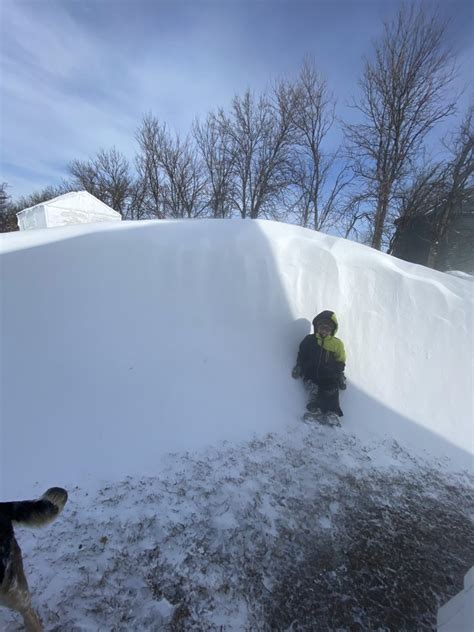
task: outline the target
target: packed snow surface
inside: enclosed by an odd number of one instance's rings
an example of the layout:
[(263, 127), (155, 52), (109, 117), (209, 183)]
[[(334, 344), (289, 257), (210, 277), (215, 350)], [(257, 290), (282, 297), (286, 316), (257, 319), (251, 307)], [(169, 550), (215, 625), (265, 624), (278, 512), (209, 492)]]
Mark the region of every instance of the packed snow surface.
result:
[[(2, 495), (26, 494), (33, 479), (45, 484), (78, 484), (90, 479), (113, 479), (128, 474), (152, 474), (166, 452), (201, 448), (217, 440), (242, 439), (283, 428), (305, 408), (302, 385), (289, 378), (300, 340), (310, 331), (310, 320), (322, 309), (334, 309), (340, 322), (339, 334), (347, 348), (347, 374), (349, 386), (342, 399), (345, 428), (358, 436), (390, 436), (427, 453), (452, 457), (457, 467), (467, 464), (472, 446), (472, 285), (461, 279), (406, 263), (354, 243), (295, 227), (271, 222), (206, 220), (129, 223), (60, 228), (4, 236), (2, 248), (3, 416)], [(22, 461), (14, 448), (21, 438)]]
[[(0, 494), (3, 500), (33, 497), (52, 484), (67, 487), (71, 496), (64, 512), (54, 525), (34, 534), (22, 530), (25, 556), (31, 565), (32, 585), (43, 617), (58, 630), (135, 629), (153, 630), (172, 621), (195, 622), (199, 629), (243, 629), (259, 618), (251, 599), (266, 602), (239, 589), (237, 563), (243, 550), (263, 556), (260, 567), (269, 571), (260, 581), (269, 595), (273, 588), (271, 551), (282, 536), (282, 524), (291, 531), (311, 514), (311, 532), (330, 533), (339, 504), (299, 505), (297, 522), (288, 510), (323, 485), (336, 497), (342, 478), (361, 472), (370, 489), (379, 489), (373, 482), (377, 469), (406, 472), (423, 463), (417, 471), (445, 473), (465, 490), (472, 465), (472, 285), (468, 279), (409, 264), (355, 243), (284, 224), (262, 221), (189, 220), (90, 225), (40, 230), (1, 236), (2, 405)], [(342, 428), (321, 430), (301, 424), (306, 398), (302, 384), (290, 378), (300, 340), (309, 332), (311, 319), (322, 309), (334, 309), (339, 319), (338, 335), (346, 345), (348, 389), (340, 395), (344, 415)], [(252, 543), (235, 540), (246, 524)], [(87, 587), (91, 590), (79, 604), (71, 597)], [(102, 589), (107, 597), (100, 607), (94, 595)], [(194, 564), (197, 556), (207, 560), (205, 567)], [(468, 568), (457, 569), (460, 582)], [(185, 604), (186, 590), (195, 601)]]

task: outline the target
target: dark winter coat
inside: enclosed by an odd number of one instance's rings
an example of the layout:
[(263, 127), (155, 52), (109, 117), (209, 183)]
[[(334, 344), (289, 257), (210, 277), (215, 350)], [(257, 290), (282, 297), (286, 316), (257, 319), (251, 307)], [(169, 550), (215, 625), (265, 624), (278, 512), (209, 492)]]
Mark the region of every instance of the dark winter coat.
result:
[(334, 336), (338, 327), (337, 319), (333, 311), (323, 311), (312, 321), (315, 329), (320, 321), (330, 321), (333, 326), (333, 330), (332, 334), (323, 338), (316, 333), (311, 334), (305, 337), (301, 343), (298, 351), (297, 364), (300, 370), (303, 379), (317, 383), (321, 380), (334, 379), (338, 379), (340, 374), (344, 371), (346, 359), (344, 345), (342, 341)]

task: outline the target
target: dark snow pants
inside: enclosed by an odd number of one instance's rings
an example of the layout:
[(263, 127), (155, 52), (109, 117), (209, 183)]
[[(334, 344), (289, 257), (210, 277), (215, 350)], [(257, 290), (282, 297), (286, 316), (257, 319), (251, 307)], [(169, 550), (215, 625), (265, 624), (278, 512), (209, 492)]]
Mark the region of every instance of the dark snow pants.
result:
[(308, 380), (304, 383), (310, 394), (310, 402), (315, 408), (319, 408), (322, 413), (334, 412), (339, 416), (343, 416), (343, 413), (340, 407), (339, 400), (339, 378), (321, 378), (316, 382)]

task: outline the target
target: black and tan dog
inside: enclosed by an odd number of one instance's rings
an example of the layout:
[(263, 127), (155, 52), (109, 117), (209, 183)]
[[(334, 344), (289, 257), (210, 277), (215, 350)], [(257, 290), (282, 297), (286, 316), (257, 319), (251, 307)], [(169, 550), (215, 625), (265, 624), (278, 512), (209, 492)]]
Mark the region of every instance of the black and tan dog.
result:
[(66, 503), (68, 496), (66, 490), (57, 487), (48, 489), (42, 497), (36, 500), (0, 503), (0, 604), (17, 611), (23, 616), (25, 627), (28, 632), (42, 632), (43, 628), (40, 620), (33, 608), (26, 578), (24, 572), (21, 550), (16, 540), (13, 528), (13, 523), (31, 526), (42, 526), (54, 520), (62, 510)]

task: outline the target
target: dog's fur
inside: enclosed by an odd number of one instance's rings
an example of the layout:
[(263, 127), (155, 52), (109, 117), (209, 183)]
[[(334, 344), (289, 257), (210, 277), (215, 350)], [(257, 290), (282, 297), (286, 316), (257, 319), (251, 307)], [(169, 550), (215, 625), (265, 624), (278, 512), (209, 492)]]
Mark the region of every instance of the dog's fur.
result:
[(16, 540), (13, 528), (14, 523), (32, 526), (42, 526), (54, 520), (62, 510), (66, 503), (68, 496), (66, 490), (56, 487), (48, 489), (42, 497), (36, 500), (28, 501), (6, 502), (0, 503), (0, 605), (8, 607), (21, 613), (27, 632), (42, 632), (43, 628), (40, 620), (33, 608), (26, 578), (24, 572), (21, 550)]

